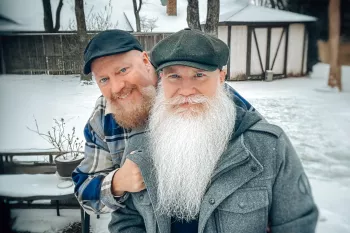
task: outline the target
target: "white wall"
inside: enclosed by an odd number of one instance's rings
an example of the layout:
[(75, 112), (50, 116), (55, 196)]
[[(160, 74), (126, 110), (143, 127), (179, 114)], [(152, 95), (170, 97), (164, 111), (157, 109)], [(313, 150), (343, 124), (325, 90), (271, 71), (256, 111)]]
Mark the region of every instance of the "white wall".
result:
[(247, 26), (231, 26), (231, 43), (230, 64), (230, 77), (233, 78), (239, 75), (245, 74), (246, 72), (246, 68), (247, 46)]
[(304, 34), (304, 30), (305, 28), (303, 24), (291, 24), (289, 27), (288, 51), (287, 64), (287, 75), (292, 76), (302, 76), (301, 72), (302, 70), (302, 60), (303, 52)]
[[(259, 75), (264, 73), (265, 71), (266, 63), (266, 59), (267, 39), (267, 28), (257, 28), (253, 29), (255, 30), (258, 48), (257, 48), (254, 36), (254, 33), (252, 33), (251, 40), (251, 75)], [(263, 68), (262, 70), (259, 58), (258, 49), (259, 47), (260, 56)]]
[[(275, 61), (274, 65), (272, 70), (274, 74), (283, 74), (284, 68), (284, 61), (285, 47), (286, 37), (286, 33), (284, 33), (281, 42)], [(271, 31), (271, 35), (270, 54), (270, 59), (269, 63), (270, 65), (270, 69), (272, 68), (273, 60), (275, 56), (278, 46), (279, 41), (281, 37), (282, 31), (283, 33), (283, 28), (272, 28)]]
[(228, 26), (219, 26), (218, 29), (218, 38), (227, 44), (227, 40), (228, 36), (227, 38), (228, 30)]

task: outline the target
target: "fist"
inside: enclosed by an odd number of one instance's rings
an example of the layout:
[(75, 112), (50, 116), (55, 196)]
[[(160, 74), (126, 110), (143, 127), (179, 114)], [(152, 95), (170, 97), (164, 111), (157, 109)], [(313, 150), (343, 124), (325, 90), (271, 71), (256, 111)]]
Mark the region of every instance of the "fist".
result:
[(126, 160), (122, 167), (116, 172), (115, 173), (112, 180), (112, 191), (113, 195), (120, 196), (121, 196), (126, 192), (139, 192), (145, 189), (145, 186), (143, 178), (140, 170), (136, 163), (128, 159), (126, 159)]

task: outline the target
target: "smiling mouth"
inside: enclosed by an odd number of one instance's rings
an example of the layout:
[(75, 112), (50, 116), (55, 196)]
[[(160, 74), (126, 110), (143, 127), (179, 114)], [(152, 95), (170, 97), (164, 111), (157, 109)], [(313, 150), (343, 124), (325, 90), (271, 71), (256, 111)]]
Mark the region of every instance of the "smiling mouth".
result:
[(132, 92), (133, 91), (132, 88), (129, 92), (125, 93), (122, 94), (118, 96), (118, 99), (124, 99), (128, 97)]

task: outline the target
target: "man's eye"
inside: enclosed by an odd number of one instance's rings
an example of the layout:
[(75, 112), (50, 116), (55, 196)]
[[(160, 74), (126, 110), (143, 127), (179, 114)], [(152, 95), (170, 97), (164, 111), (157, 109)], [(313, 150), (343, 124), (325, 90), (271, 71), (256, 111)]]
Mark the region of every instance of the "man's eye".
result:
[(206, 75), (203, 73), (196, 73), (195, 77), (204, 77)]
[(168, 78), (173, 79), (179, 79), (180, 77), (180, 76), (176, 74), (171, 74), (173, 75), (169, 75)]
[(125, 73), (127, 70), (127, 68), (123, 68), (119, 71), (122, 73)]
[(108, 80), (108, 78), (103, 78), (98, 81), (101, 83), (106, 83)]

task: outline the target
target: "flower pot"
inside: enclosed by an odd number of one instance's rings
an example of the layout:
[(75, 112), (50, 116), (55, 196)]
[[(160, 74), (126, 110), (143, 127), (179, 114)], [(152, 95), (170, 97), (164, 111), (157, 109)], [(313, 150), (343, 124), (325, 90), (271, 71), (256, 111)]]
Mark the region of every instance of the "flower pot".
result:
[(71, 153), (67, 153), (55, 157), (55, 161), (58, 175), (65, 178), (70, 178), (74, 170), (81, 162), (84, 159), (83, 154), (84, 153), (79, 153), (79, 155), (75, 158), (70, 158), (72, 159), (66, 158), (63, 157), (71, 157), (69, 154)]

